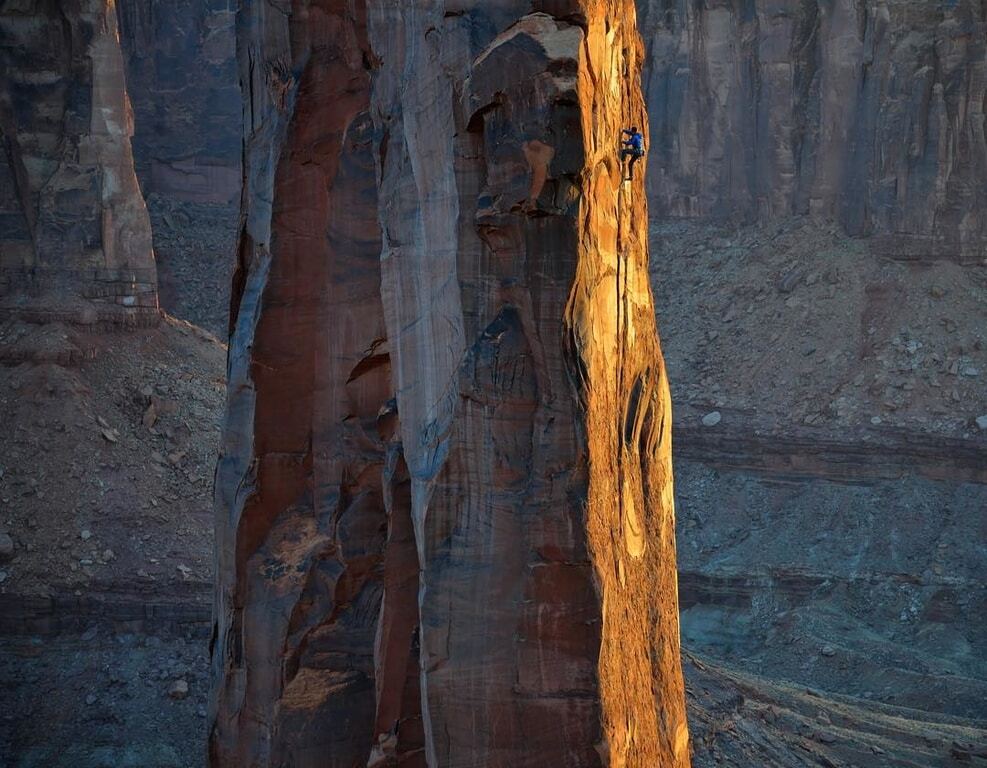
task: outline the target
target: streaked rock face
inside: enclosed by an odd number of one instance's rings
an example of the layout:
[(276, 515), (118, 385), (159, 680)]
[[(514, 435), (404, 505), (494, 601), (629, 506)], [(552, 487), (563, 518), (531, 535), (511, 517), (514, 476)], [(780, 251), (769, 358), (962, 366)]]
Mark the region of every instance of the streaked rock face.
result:
[(134, 156), (144, 195), (157, 194), (176, 199), (204, 203), (228, 204), (238, 202), (241, 182), (241, 109), (235, 50), (235, 19), (237, 3), (227, 0), (118, 0), (121, 39), (126, 60), (128, 88), (135, 112)]
[(217, 633), (213, 649), (216, 712), (208, 748), (213, 766), (352, 766), (369, 756), (375, 716), (374, 641), (380, 609), (387, 520), (383, 474), (392, 452), (386, 434), (392, 394), (380, 291), (380, 250), (372, 146), (365, 23), (341, 5), (295, 3), (290, 16), (265, 0), (243, 3), (239, 30), (246, 133), (244, 215), (234, 287), (234, 330), (230, 339), (228, 415), (217, 479)]
[(688, 743), (679, 657), (668, 390), (655, 327), (647, 270), (647, 206), (641, 177), (625, 183), (618, 155), (621, 127), (646, 124), (639, 82), (642, 53), (630, 1), (405, 3), (390, 0), (325, 4), (296, 1), (287, 15), (266, 2), (246, 2), (239, 31), (247, 131), (245, 214), (230, 352), (230, 401), (225, 445), (217, 476), (218, 588), (210, 755), (216, 766), (687, 766)]
[(5, 151), (0, 160), (0, 288), (3, 313), (17, 312), (30, 317), (54, 317), (88, 323), (133, 324), (157, 321), (156, 279), (148, 216), (136, 181), (130, 143), (132, 126), (114, 5), (106, 0), (85, 0), (74, 3), (7, 3), (0, 14), (0, 29), (5, 43), (0, 50), (0, 123)]
[(742, 4), (688, 0), (638, 0), (639, 17), (648, 52), (645, 91), (652, 123), (648, 181), (653, 208), (662, 215), (730, 218), (747, 221), (797, 213), (841, 221), (851, 234), (875, 234), (885, 238), (887, 249), (904, 256), (957, 255), (967, 260), (987, 254), (987, 145), (984, 126), (987, 85), (987, 9), (982, 0), (953, 0), (941, 4), (919, 0), (757, 0)]

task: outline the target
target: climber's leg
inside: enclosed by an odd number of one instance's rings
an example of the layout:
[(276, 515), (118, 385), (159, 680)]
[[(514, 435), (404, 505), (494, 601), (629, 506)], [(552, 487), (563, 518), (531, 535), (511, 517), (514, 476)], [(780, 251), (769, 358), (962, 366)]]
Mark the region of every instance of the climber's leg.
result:
[(630, 148), (623, 148), (620, 153), (621, 161), (621, 170), (623, 175), (624, 158), (630, 157), (630, 178), (633, 179), (633, 165), (636, 158), (635, 151)]

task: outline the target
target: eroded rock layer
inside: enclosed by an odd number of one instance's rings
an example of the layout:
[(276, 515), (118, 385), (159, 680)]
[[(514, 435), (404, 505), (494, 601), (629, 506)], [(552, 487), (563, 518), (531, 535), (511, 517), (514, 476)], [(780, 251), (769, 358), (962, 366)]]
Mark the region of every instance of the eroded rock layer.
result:
[(753, 220), (796, 213), (837, 220), (852, 234), (879, 234), (891, 254), (914, 257), (956, 255), (969, 259), (987, 254), (985, 104), (987, 100), (987, 6), (980, 0), (935, 3), (924, 0), (756, 0), (746, 3), (688, 0), (638, 0), (639, 15), (648, 50), (645, 87), (652, 128), (649, 158), (651, 206), (661, 214)]
[(83, 323), (149, 323), (157, 319), (156, 278), (148, 217), (135, 176), (130, 141), (132, 125), (114, 4), (108, 0), (80, 0), (69, 3), (32, 2), (6, 3), (0, 11), (0, 128), (5, 152), (0, 157), (0, 292), (3, 310), (42, 319), (54, 316)]
[(371, 766), (688, 766), (688, 741), (679, 655), (668, 388), (656, 332), (647, 268), (647, 206), (641, 177), (626, 182), (618, 154), (621, 127), (647, 124), (640, 89), (641, 46), (630, 1), (400, 3), (393, 0), (323, 4), (296, 1), (287, 15), (260, 1), (245, 4), (239, 30), (247, 128), (245, 215), (230, 353), (230, 401), (226, 442), (217, 477), (219, 589), (213, 664), (217, 689), (210, 745), (213, 765)]

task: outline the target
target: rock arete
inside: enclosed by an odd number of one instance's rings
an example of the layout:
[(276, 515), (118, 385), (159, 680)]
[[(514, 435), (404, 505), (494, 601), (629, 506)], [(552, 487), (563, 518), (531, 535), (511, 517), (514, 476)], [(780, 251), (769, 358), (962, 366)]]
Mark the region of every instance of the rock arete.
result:
[(642, 179), (625, 183), (618, 155), (621, 127), (647, 125), (639, 84), (643, 53), (630, 0), (547, 2), (293, 2), (290, 15), (269, 2), (247, 1), (238, 20), (246, 130), (244, 206), (229, 363), (230, 405), (217, 478), (218, 576), (210, 753), (213, 766), (624, 766), (684, 768), (689, 762), (678, 634), (669, 399), (648, 279), (647, 206)]

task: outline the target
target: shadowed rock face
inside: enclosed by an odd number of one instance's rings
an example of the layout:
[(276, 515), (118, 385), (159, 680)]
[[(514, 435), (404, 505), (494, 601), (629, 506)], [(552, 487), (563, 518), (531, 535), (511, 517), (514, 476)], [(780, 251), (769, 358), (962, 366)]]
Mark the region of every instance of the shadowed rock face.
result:
[(87, 323), (149, 323), (157, 319), (156, 279), (148, 217), (135, 177), (130, 142), (132, 126), (114, 5), (104, 0), (80, 0), (68, 3), (32, 2), (6, 4), (0, 12), (0, 131), (5, 149), (0, 161), (0, 292), (5, 315), (13, 311), (32, 317), (55, 317)]
[(442, 2), (414, 7), (392, 0), (324, 4), (297, 1), (286, 15), (266, 2), (246, 2), (238, 31), (246, 126), (246, 194), (230, 351), (230, 399), (224, 448), (217, 475), (218, 586), (210, 756), (213, 765), (371, 766), (688, 766), (688, 743), (679, 657), (668, 390), (655, 327), (647, 268), (647, 207), (642, 181), (624, 182), (618, 155), (621, 127), (646, 124), (639, 83), (642, 51), (630, 1)]
[(953, 0), (946, 2), (867, 0), (758, 0), (741, 4), (687, 0), (638, 0), (639, 17), (648, 52), (645, 91), (652, 123), (649, 188), (653, 208), (663, 215), (731, 218), (745, 221), (803, 212), (842, 223), (851, 234), (877, 234), (893, 254), (917, 257), (949, 254), (974, 259), (987, 253), (985, 105), (987, 94), (987, 9), (982, 0)]
[(134, 107), (136, 128), (133, 143), (138, 176), (145, 195), (156, 194), (192, 202), (229, 204), (238, 202), (241, 182), (241, 109), (235, 58), (235, 23), (236, 3), (229, 0), (119, 0), (120, 33), (126, 59), (128, 87)]
[(265, 0), (244, 3), (238, 20), (246, 139), (244, 217), (234, 289), (227, 424), (217, 476), (217, 634), (213, 648), (217, 711), (210, 740), (210, 759), (215, 766), (351, 766), (369, 756), (375, 713), (374, 641), (380, 607), (387, 521), (382, 478), (389, 442), (377, 432), (381, 410), (392, 397), (380, 291), (379, 238), (372, 149), (365, 21), (342, 4), (295, 3), (289, 16)]

